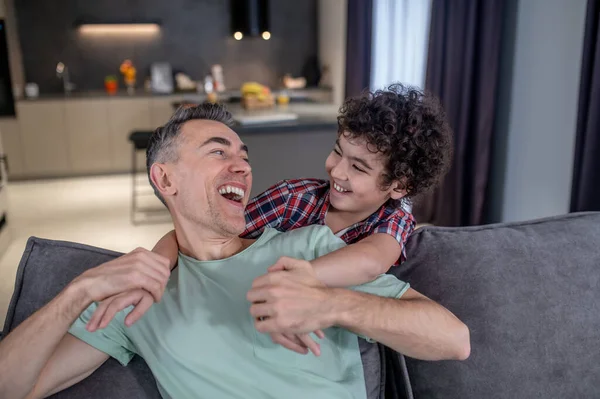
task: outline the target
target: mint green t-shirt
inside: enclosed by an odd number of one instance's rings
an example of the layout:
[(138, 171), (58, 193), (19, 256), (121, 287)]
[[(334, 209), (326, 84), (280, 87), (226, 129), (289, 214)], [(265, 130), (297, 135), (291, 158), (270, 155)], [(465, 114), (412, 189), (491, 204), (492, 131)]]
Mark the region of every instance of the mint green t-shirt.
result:
[[(72, 326), (69, 333), (111, 356), (125, 366), (136, 353), (145, 360), (156, 379), (159, 391), (164, 398), (312, 398), (367, 398), (364, 377), (357, 336), (345, 329), (334, 327), (325, 330), (326, 338), (320, 341), (322, 354), (318, 357), (298, 354), (273, 343), (269, 335), (256, 332), (246, 296), (255, 278), (266, 273), (266, 269), (283, 256), (311, 260), (340, 248), (346, 245), (325, 226), (310, 226), (284, 233), (268, 228), (256, 242), (241, 252), (229, 258), (215, 261), (198, 261), (180, 253), (178, 266), (172, 273), (161, 302), (153, 305), (137, 323), (130, 327), (124, 326), (124, 319), (132, 308), (119, 312), (107, 328), (91, 333), (84, 328), (97, 306), (93, 303)], [(390, 275), (383, 275), (371, 282), (352, 289), (387, 297), (400, 297), (410, 286)]]

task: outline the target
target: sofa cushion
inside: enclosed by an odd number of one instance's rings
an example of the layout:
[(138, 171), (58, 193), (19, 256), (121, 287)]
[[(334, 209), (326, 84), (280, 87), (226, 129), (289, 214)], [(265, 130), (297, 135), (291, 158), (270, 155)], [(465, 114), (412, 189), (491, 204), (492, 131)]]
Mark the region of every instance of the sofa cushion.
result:
[(410, 283), (413, 288), (447, 307), (469, 326), (471, 334), (471, 357), (466, 361), (424, 362), (406, 358), (415, 399), (430, 398), (453, 398), (470, 399), (493, 398), (570, 397), (585, 398), (600, 397), (600, 219), (600, 213), (580, 213), (528, 222), (461, 228), (426, 227), (416, 231), (407, 243), (408, 261), (393, 273)]
[[(28, 317), (51, 300), (71, 281), (86, 270), (123, 255), (119, 253), (76, 243), (48, 240), (32, 237), (28, 242), (18, 269), (14, 293), (8, 311), (3, 332), (4, 337)], [(90, 377), (68, 389), (51, 397), (56, 398), (160, 398), (153, 376), (143, 359), (136, 356), (125, 368), (111, 358)], [(369, 399), (377, 399), (383, 396), (382, 376), (379, 346), (362, 341), (360, 347), (364, 366), (367, 389)]]
[[(3, 336), (5, 336), (33, 313), (51, 300), (72, 280), (84, 271), (121, 255), (119, 253), (74, 243), (47, 240), (31, 237), (28, 242), (17, 272), (15, 288), (6, 318)], [(141, 358), (135, 357), (127, 367), (122, 366), (112, 358), (106, 362), (89, 378), (51, 397), (54, 398), (161, 398), (150, 370)]]

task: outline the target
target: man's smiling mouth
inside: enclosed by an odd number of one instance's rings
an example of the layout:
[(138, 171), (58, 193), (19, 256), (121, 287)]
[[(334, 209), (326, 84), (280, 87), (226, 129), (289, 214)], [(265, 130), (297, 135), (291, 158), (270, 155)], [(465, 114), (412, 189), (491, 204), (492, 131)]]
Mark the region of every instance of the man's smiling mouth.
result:
[(230, 185), (222, 185), (217, 191), (224, 197), (229, 200), (237, 202), (241, 202), (245, 196), (245, 190), (241, 188)]

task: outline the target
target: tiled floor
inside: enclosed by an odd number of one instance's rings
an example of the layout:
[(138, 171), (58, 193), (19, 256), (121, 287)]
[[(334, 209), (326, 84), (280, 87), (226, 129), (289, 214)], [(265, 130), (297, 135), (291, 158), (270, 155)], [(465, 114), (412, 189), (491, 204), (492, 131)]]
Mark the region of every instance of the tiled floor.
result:
[[(12, 295), (17, 267), (27, 240), (30, 236), (78, 242), (123, 252), (129, 251), (139, 246), (151, 249), (161, 236), (172, 228), (171, 223), (166, 223), (135, 226), (130, 223), (131, 178), (127, 175), (117, 176), (12, 183), (8, 186), (9, 202), (9, 211), (8, 218), (13, 240), (5, 253), (0, 255), (0, 331), (2, 328), (9, 302)], [(160, 205), (157, 199), (148, 196), (153, 205)]]

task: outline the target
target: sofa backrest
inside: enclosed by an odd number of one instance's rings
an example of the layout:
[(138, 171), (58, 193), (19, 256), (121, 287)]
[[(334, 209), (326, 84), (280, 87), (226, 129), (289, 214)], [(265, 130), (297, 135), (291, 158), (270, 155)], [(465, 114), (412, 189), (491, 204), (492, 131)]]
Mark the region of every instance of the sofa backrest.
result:
[[(31, 237), (28, 242), (17, 272), (15, 290), (8, 311), (3, 332), (6, 335), (32, 314), (51, 300), (71, 281), (85, 270), (115, 258), (122, 254), (75, 243), (47, 240)], [(115, 359), (110, 359), (97, 370), (93, 376), (51, 397), (54, 398), (130, 398), (134, 399), (153, 398), (160, 399), (161, 397), (156, 387), (155, 381), (145, 362), (136, 356), (127, 367), (123, 367)]]
[(558, 397), (599, 398), (600, 392), (600, 213), (580, 213), (529, 222), (460, 228), (423, 227), (412, 234), (407, 247), (407, 262), (392, 273), (411, 283), (413, 288), (447, 307), (469, 326), (471, 334), (471, 357), (466, 361), (425, 362), (407, 358), (407, 366), (415, 399), (432, 398), (490, 399), (495, 398), (553, 398)]

